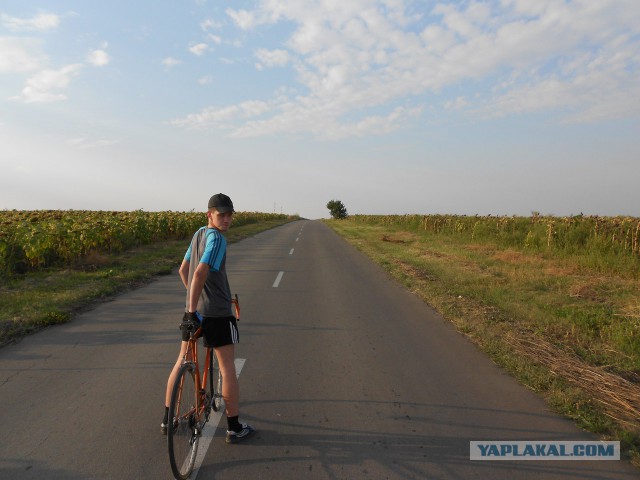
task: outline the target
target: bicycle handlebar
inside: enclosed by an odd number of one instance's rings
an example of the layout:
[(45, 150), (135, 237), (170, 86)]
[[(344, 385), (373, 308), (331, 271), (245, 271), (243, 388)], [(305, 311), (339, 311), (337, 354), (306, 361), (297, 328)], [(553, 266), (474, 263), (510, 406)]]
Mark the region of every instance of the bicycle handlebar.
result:
[[(199, 323), (195, 323), (184, 318), (179, 327), (181, 330), (186, 328), (190, 333), (192, 337), (198, 337), (200, 332), (201, 324)], [(236, 293), (232, 299), (232, 303), (235, 309), (236, 320), (240, 322), (240, 308), (238, 296)]]
[(186, 329), (190, 334), (190, 336), (195, 337), (197, 338), (201, 325), (188, 320), (184, 320), (179, 326), (180, 330), (182, 330)]

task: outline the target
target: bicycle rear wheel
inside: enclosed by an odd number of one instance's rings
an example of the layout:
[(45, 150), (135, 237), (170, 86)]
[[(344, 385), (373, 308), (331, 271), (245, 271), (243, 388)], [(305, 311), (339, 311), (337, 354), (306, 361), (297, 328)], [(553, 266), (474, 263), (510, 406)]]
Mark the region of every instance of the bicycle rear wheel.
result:
[(188, 478), (193, 469), (199, 442), (200, 434), (198, 430), (197, 395), (195, 381), (194, 365), (188, 363), (183, 365), (179, 371), (176, 381), (173, 387), (169, 410), (170, 414), (167, 434), (168, 438), (168, 449), (171, 468), (176, 479), (184, 480)]
[(214, 351), (211, 352), (209, 371), (209, 387), (213, 400), (211, 406), (216, 413), (222, 407), (222, 378), (217, 358)]

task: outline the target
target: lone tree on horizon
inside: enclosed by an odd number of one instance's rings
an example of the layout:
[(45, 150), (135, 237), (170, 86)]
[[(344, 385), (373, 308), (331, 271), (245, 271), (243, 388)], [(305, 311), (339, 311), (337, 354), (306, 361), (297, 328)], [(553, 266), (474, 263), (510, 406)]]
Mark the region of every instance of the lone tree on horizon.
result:
[(343, 219), (348, 216), (346, 207), (344, 205), (340, 200), (330, 200), (326, 206), (329, 210), (332, 218), (337, 219)]

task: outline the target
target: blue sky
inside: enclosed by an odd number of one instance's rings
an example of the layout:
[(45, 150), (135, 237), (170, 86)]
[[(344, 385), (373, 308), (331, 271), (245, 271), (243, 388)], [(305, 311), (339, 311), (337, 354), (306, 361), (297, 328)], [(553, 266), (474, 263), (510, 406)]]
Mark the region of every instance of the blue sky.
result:
[(630, 0), (371, 1), (367, 0), (263, 1), (229, 2), (209, 0), (64, 1), (2, 0), (0, 16), (0, 209), (203, 210), (211, 193), (224, 192), (233, 198), (237, 210), (294, 213), (310, 218), (328, 217), (327, 201), (340, 199), (351, 214), (431, 213), (481, 215), (579, 214), (640, 216), (640, 1)]

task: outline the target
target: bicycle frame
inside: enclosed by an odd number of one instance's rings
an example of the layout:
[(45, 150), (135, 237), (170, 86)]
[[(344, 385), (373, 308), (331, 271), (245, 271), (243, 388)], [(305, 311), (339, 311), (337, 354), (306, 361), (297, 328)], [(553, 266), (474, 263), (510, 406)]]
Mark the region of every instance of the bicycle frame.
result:
[[(187, 363), (191, 363), (194, 369), (195, 391), (197, 402), (195, 406), (195, 412), (198, 423), (198, 430), (201, 430), (204, 425), (202, 420), (202, 416), (207, 406), (205, 400), (205, 394), (209, 373), (208, 367), (201, 373), (198, 352), (198, 340), (202, 333), (202, 327), (199, 327), (196, 331), (191, 333), (183, 359), (183, 364)], [(211, 357), (214, 353), (212, 348), (206, 346), (205, 365), (209, 365), (211, 361)], [(182, 397), (178, 400), (181, 404)], [(181, 395), (182, 393), (182, 384), (181, 386)]]
[[(198, 353), (198, 339), (202, 336), (203, 330), (201, 325), (196, 328), (189, 324), (189, 336), (178, 373), (178, 378), (173, 386), (171, 394), (170, 408), (172, 417), (168, 425), (168, 444), (170, 464), (175, 478), (187, 479), (192, 471), (196, 457), (200, 437), (205, 425), (208, 421), (212, 409), (217, 412), (222, 406), (223, 401), (221, 392), (224, 381), (219, 366), (212, 369), (215, 352), (214, 348), (206, 346), (205, 360), (203, 371), (200, 370), (200, 361)], [(237, 294), (231, 301), (235, 308), (236, 319), (239, 320), (240, 310)], [(210, 393), (207, 392), (207, 384), (210, 384)], [(218, 378), (210, 378), (212, 374)], [(184, 323), (180, 328), (185, 328)]]
[[(205, 400), (207, 380), (210, 373), (208, 368), (204, 368), (202, 374), (200, 370), (198, 352), (198, 340), (202, 334), (202, 325), (196, 331), (191, 333), (183, 359), (183, 364), (188, 363), (192, 363), (194, 367), (195, 384), (197, 403), (195, 407), (197, 420), (201, 425), (200, 430), (204, 424), (202, 421), (202, 415), (207, 406)], [(231, 301), (235, 311), (236, 320), (240, 321), (240, 309), (238, 296), (236, 293)], [(207, 366), (211, 363), (211, 355), (215, 354), (214, 349), (210, 347), (206, 347), (206, 351), (204, 365)], [(182, 399), (181, 397), (178, 402), (181, 403)], [(180, 390), (182, 394), (182, 384)]]

